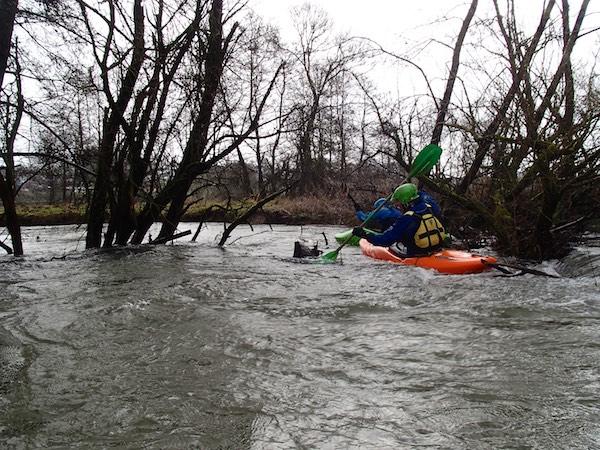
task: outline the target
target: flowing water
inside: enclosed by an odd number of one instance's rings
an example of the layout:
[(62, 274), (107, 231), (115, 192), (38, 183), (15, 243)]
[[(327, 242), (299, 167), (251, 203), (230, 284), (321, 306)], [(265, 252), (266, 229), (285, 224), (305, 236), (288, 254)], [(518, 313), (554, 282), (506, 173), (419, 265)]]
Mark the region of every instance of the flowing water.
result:
[[(19, 356), (24, 362), (15, 379), (0, 389), (0, 448), (176, 448), (291, 449), (322, 448), (409, 449), (422, 447), (467, 449), (504, 448), (600, 448), (600, 290), (597, 272), (588, 271), (586, 276), (555, 279), (529, 275), (506, 278), (493, 273), (453, 276), (366, 259), (356, 248), (343, 248), (341, 264), (322, 264), (291, 259), (294, 241), (300, 237), (323, 240), (323, 231), (331, 242), (338, 227), (238, 227), (224, 251), (214, 244), (221, 227), (213, 223), (202, 231), (197, 243), (179, 241), (175, 245), (83, 252), (83, 231), (72, 226), (25, 228), (27, 257), (0, 257), (0, 328), (22, 343)], [(552, 261), (538, 268), (551, 272), (562, 266)], [(590, 248), (592, 262), (598, 266), (597, 249)]]

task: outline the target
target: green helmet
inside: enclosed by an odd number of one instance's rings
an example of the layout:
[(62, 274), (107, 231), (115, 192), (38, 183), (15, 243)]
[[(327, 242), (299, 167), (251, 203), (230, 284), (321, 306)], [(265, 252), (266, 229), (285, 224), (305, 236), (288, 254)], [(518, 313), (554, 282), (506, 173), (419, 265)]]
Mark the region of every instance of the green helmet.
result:
[(407, 183), (399, 186), (395, 189), (393, 196), (393, 200), (398, 201), (405, 205), (418, 198), (419, 197), (416, 185), (411, 183)]

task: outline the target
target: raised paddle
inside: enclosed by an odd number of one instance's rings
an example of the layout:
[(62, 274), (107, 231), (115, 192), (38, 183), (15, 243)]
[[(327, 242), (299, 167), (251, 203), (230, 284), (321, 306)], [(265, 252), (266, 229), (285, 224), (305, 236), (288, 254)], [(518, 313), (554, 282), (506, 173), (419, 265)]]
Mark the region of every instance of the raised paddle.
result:
[[(439, 160), (442, 150), (440, 147), (434, 144), (429, 144), (421, 150), (413, 162), (411, 169), (405, 180), (405, 181), (411, 178), (427, 174)], [(328, 262), (334, 262), (342, 248), (350, 241), (353, 235), (350, 235), (338, 248), (321, 256), (321, 260)], [(359, 227), (364, 227), (369, 221), (386, 203), (392, 199), (393, 193), (391, 193), (382, 204), (369, 214)]]

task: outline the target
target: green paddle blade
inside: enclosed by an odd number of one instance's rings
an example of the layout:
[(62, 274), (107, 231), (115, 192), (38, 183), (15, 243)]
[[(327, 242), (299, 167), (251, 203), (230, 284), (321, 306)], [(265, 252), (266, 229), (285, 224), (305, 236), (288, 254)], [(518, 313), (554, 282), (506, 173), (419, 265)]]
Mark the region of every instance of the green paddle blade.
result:
[(442, 149), (438, 146), (434, 144), (429, 144), (420, 151), (413, 163), (407, 178), (417, 177), (428, 173), (439, 160), (442, 152)]
[(323, 260), (325, 262), (332, 262), (336, 261), (339, 251), (337, 248), (336, 250), (329, 252), (325, 254), (321, 255), (321, 260)]

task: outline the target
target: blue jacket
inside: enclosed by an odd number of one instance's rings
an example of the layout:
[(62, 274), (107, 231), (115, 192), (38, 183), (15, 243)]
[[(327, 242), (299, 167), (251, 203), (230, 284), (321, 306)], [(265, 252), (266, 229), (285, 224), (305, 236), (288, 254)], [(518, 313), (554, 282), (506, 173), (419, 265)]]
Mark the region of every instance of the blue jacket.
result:
[[(369, 229), (374, 229), (385, 230), (392, 226), (398, 219), (402, 217), (403, 213), (394, 207), (388, 206), (383, 206), (379, 211), (370, 218), (365, 227)], [(370, 212), (356, 211), (356, 217), (361, 223), (365, 221)]]
[[(369, 242), (377, 246), (389, 247), (398, 241), (406, 246), (408, 256), (423, 253), (423, 250), (417, 247), (414, 240), (414, 236), (420, 224), (420, 219), (413, 215), (408, 215), (404, 214), (397, 219), (384, 233), (377, 235), (370, 235), (366, 237)], [(441, 218), (441, 210), (439, 206), (431, 196), (424, 192), (420, 191), (418, 199), (414, 202), (409, 210), (421, 215), (428, 212), (427, 204), (431, 205), (431, 211), (438, 219)]]

